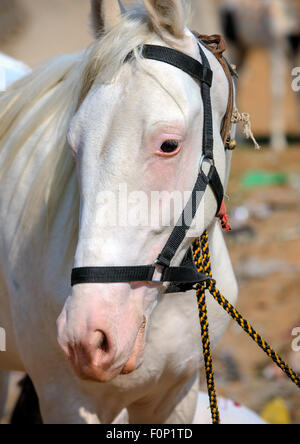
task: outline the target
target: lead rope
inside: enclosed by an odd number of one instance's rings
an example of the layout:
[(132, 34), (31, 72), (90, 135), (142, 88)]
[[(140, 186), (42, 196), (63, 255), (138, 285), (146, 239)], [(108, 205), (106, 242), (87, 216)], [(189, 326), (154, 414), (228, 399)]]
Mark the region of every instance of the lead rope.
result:
[[(206, 283), (196, 284), (196, 291), (200, 321), (203, 352), (207, 384), (212, 420), (213, 424), (220, 424), (220, 417), (215, 386), (212, 358), (209, 333), (209, 326), (207, 314), (206, 297), (205, 290), (206, 292)], [(209, 264), (208, 235), (207, 238), (207, 242), (205, 245), (197, 239), (194, 244), (194, 259), (198, 272), (204, 273), (211, 277), (211, 270), (209, 270)], [(204, 235), (205, 236), (207, 235), (206, 231)]]
[(206, 376), (213, 424), (220, 424), (220, 417), (218, 409), (217, 398), (215, 387), (209, 333), (209, 326), (207, 316), (207, 310), (205, 290), (207, 289), (213, 297), (223, 308), (242, 328), (290, 379), (294, 383), (300, 388), (300, 376), (294, 372), (280, 356), (263, 339), (243, 317), (226, 299), (219, 291), (216, 287), (216, 283), (212, 278), (212, 274), (210, 254), (209, 250), (208, 233), (206, 232), (193, 244), (194, 261), (199, 272), (205, 273), (208, 278), (206, 285), (202, 283), (196, 285), (200, 322), (202, 334), (203, 352), (205, 364)]

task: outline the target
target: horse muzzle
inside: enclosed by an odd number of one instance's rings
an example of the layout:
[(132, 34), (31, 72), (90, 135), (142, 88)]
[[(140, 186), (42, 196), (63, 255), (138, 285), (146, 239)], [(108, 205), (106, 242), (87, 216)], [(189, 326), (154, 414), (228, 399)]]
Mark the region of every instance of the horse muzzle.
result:
[[(142, 364), (145, 348), (146, 318), (140, 309), (136, 299), (132, 300), (124, 295), (124, 289), (127, 285), (116, 284), (109, 297), (106, 293), (111, 286), (96, 285), (78, 286), (75, 293), (68, 300), (57, 322), (58, 332), (58, 342), (64, 352), (67, 356), (75, 373), (80, 379), (101, 382), (108, 382), (120, 375), (132, 373)], [(116, 291), (120, 286), (124, 288), (121, 294), (116, 295)], [(98, 291), (102, 289), (102, 294)]]

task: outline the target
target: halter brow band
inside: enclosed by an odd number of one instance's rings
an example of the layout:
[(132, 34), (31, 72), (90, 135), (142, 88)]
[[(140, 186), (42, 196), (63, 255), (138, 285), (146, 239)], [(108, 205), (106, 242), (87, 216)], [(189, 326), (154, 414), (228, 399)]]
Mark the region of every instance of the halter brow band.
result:
[(210, 88), (212, 85), (213, 77), (213, 73), (211, 69), (203, 66), (200, 62), (193, 58), (183, 53), (171, 48), (155, 45), (143, 45), (141, 54), (144, 58), (152, 60), (159, 61), (169, 64), (183, 71), (201, 83), (206, 83)]

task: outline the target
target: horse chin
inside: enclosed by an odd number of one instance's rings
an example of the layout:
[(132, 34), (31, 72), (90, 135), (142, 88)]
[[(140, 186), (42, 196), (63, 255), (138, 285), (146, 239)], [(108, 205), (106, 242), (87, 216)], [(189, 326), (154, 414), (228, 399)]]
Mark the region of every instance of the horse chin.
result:
[(145, 337), (146, 323), (146, 319), (144, 316), (144, 320), (142, 326), (140, 327), (134, 347), (129, 359), (125, 365), (122, 370), (121, 375), (126, 375), (132, 373), (139, 368), (140, 368), (143, 362), (145, 350)]

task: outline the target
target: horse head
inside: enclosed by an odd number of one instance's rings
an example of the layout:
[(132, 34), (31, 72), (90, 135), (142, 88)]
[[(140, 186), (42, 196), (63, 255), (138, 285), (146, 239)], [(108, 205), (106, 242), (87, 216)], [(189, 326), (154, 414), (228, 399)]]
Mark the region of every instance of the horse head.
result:
[[(144, 58), (139, 48), (146, 44), (173, 48), (201, 62), (198, 39), (186, 28), (184, 10), (179, 0), (145, 0), (143, 8), (136, 8), (125, 14), (119, 0), (93, 0), (91, 21), (96, 39), (88, 54), (88, 61), (83, 72), (82, 99), (71, 122), (68, 137), (70, 147), (76, 161), (80, 193), (80, 213), (79, 234), (74, 267), (133, 266), (153, 263), (166, 243), (182, 211), (182, 206), (193, 189), (197, 177), (202, 156), (204, 109), (199, 82), (175, 66)], [(150, 282), (85, 283), (74, 286), (58, 321), (58, 340), (80, 378), (105, 382), (123, 374), (128, 374), (142, 365), (148, 328), (152, 312), (164, 291), (166, 284)], [(213, 55), (203, 47), (214, 73), (211, 92), (214, 139), (214, 161), (223, 185), (227, 176), (226, 156), (220, 131), (228, 103), (228, 82), (221, 66)], [(189, 246), (213, 221), (217, 210), (217, 202), (211, 189), (207, 189), (196, 215), (195, 222), (179, 248), (172, 265), (180, 264)]]

